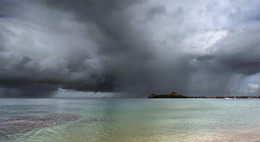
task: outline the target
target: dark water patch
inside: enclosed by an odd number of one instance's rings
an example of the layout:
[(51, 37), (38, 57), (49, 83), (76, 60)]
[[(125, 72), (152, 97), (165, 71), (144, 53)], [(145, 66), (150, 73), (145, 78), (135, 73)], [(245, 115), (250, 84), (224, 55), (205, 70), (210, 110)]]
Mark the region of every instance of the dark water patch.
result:
[(26, 116), (13, 118), (7, 119), (0, 119), (0, 137), (5, 137), (19, 133), (23, 133), (34, 129), (38, 129), (41, 128), (54, 126), (62, 124), (69, 121), (74, 121), (79, 119), (80, 117), (80, 115), (74, 114), (49, 114), (51, 115), (35, 116)]
[(58, 110), (71, 111), (76, 111), (83, 110), (83, 108), (59, 108)]
[(11, 114), (9, 112), (5, 111), (0, 111), (0, 117), (4, 115), (6, 115)]
[(36, 110), (41, 111), (76, 111), (83, 110), (83, 108), (78, 108), (77, 106), (77, 108), (63, 107), (49, 107), (47, 108), (41, 108)]
[(98, 119), (92, 118), (94, 119), (83, 119), (78, 122), (85, 123), (101, 122), (114, 122), (114, 120), (108, 119)]
[(84, 119), (79, 122), (86, 123), (97, 122), (101, 120), (98, 119)]
[(46, 114), (50, 111), (42, 110), (27, 110), (29, 111), (25, 111), (22, 113), (29, 114)]
[(77, 105), (80, 104), (86, 104), (86, 102), (66, 102), (66, 104), (73, 104), (71, 105), (75, 104)]
[(82, 108), (77, 107), (73, 108), (64, 106), (65, 107), (58, 106), (60, 107), (56, 106), (51, 106), (37, 105), (21, 106), (20, 105), (10, 106), (6, 105), (8, 106), (1, 106), (1, 109), (4, 111), (8, 110), (9, 111), (21, 111), (25, 113), (30, 112), (34, 112), (38, 113), (36, 112), (47, 111), (78, 111), (84, 109)]
[(82, 108), (76, 108), (62, 107), (51, 107), (47, 108), (38, 108), (40, 109), (35, 108), (29, 109), (23, 112), (37, 112), (35, 113), (40, 112), (46, 112), (61, 111), (79, 111), (84, 109)]
[(18, 111), (21, 110), (25, 110), (40, 109), (45, 109), (52, 108), (52, 106), (44, 105), (3, 105), (2, 107), (1, 105), (1, 110), (15, 110), (13, 111), (18, 110)]

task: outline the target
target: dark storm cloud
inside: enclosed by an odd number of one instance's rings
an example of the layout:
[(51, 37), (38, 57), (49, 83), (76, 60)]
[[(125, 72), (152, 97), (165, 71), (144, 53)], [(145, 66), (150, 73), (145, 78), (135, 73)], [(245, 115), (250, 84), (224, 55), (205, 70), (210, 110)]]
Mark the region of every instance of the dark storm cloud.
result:
[[(121, 2), (116, 0), (107, 2), (103, 1), (92, 1), (94, 0), (84, 1), (79, 0), (77, 1), (40, 1), (40, 3), (29, 1), (11, 1), (13, 2), (1, 1), (1, 4), (6, 7), (0, 12), (4, 15), (10, 15), (11, 18), (5, 18), (1, 20), (2, 31), (1, 40), (6, 41), (2, 43), (3, 49), (1, 62), (3, 69), (1, 73), (1, 83), (9, 88), (13, 88), (12, 85), (5, 83), (5, 80), (9, 80), (14, 84), (17, 82), (58, 83), (64, 88), (91, 91), (121, 91), (128, 84), (124, 81), (130, 79), (132, 83), (136, 83), (139, 77), (139, 70), (144, 70), (142, 67), (144, 63), (152, 57), (152, 53), (148, 50), (149, 44), (143, 33), (130, 22), (132, 15), (126, 10), (134, 3), (140, 3), (136, 1), (125, 1)], [(128, 73), (134, 76), (124, 80)], [(8, 49), (12, 41), (17, 43)], [(22, 87), (19, 91), (27, 90)], [(50, 90), (58, 86), (54, 85)], [(20, 87), (20, 83), (15, 87)]]
[(217, 48), (215, 52), (217, 60), (234, 72), (242, 73), (243, 74), (249, 75), (258, 73), (260, 70), (260, 59), (259, 55), (260, 51), (260, 41), (258, 40), (260, 36), (259, 31), (260, 33), (260, 28), (259, 30), (260, 25), (255, 25), (258, 27), (250, 28), (246, 28), (241, 32), (236, 32), (232, 33), (220, 42), (215, 45), (219, 47)]
[[(81, 90), (96, 91), (121, 91), (123, 90), (140, 91), (140, 87), (149, 82), (144, 82), (144, 78), (151, 78), (147, 76), (147, 70), (145, 66), (146, 62), (153, 58), (152, 47), (146, 33), (142, 33), (143, 29), (132, 22), (134, 15), (129, 10), (133, 4), (137, 5), (141, 3), (141, 1), (125, 0), (126, 1), (113, 0), (108, 2), (103, 0), (96, 1), (92, 0), (84, 1), (58, 1), (48, 1), (47, 4), (52, 7), (58, 8), (64, 10), (72, 11), (80, 22), (85, 23), (93, 23), (97, 29), (100, 35), (92, 34), (95, 38), (94, 40), (98, 43), (97, 51), (96, 55), (102, 67), (102, 73), (100, 74), (93, 72), (91, 73), (91, 79), (85, 79), (69, 84), (63, 86), (64, 88)], [(82, 67), (78, 66), (77, 69)]]
[(49, 84), (41, 83), (29, 82), (21, 81), (1, 81), (1, 87), (0, 94), (1, 92), (1, 97), (10, 97), (8, 98), (17, 97), (29, 97), (33, 98), (42, 97), (49, 97), (53, 95), (54, 91), (58, 91), (57, 90), (58, 85)]
[(233, 5), (230, 1), (212, 1), (200, 0), (195, 3), (188, 0), (180, 1), (109, 0), (46, 0), (42, 1), (24, 0), (0, 0), (0, 76), (1, 96), (8, 97), (49, 97), (59, 88), (87, 91), (104, 92), (121, 92), (142, 96), (146, 96), (151, 93), (167, 93), (173, 91), (190, 94), (195, 93), (208, 95), (213, 92), (218, 95), (226, 92), (228, 88), (238, 88), (242, 85), (248, 85), (249, 89), (257, 90), (258, 80), (251, 84), (247, 84), (250, 77), (259, 73), (259, 31), (260, 27), (257, 22), (257, 6), (259, 2), (246, 3), (239, 1)]

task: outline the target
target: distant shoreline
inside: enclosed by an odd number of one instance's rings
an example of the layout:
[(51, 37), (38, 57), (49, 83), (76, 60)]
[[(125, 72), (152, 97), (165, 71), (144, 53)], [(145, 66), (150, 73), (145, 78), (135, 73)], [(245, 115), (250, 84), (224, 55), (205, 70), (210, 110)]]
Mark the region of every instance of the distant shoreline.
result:
[(180, 98), (176, 97), (172, 98), (171, 97), (165, 98), (167, 97), (163, 98), (147, 98), (150, 99), (260, 99), (260, 95), (259, 97), (257, 96), (239, 96), (235, 97), (231, 96), (233, 97), (190, 97)]
[(260, 99), (260, 96), (226, 96), (224, 97), (186, 97), (189, 98), (195, 98), (210, 99)]
[(170, 93), (172, 94), (164, 94), (160, 95), (152, 94), (149, 96), (147, 97), (150, 99), (260, 99), (260, 96), (216, 96), (218, 97), (214, 96), (209, 97), (203, 96), (187, 96), (181, 95), (175, 92)]

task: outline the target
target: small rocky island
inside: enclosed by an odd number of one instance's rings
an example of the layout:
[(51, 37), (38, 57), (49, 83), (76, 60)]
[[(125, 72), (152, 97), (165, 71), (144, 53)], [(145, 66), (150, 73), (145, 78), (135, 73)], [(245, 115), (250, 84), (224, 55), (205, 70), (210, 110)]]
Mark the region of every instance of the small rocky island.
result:
[(173, 92), (169, 94), (155, 95), (157, 94), (152, 94), (147, 98), (187, 98), (189, 97), (185, 96), (179, 94), (175, 92)]

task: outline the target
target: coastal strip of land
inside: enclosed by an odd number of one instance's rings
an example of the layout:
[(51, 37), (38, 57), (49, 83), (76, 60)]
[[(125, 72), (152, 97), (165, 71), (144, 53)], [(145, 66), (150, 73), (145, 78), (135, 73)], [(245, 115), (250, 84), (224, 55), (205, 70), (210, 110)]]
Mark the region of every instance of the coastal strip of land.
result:
[(169, 94), (163, 94), (159, 95), (155, 94), (151, 94), (151, 95), (147, 97), (151, 99), (156, 98), (175, 98), (179, 99), (177, 98), (196, 99), (260, 99), (260, 96), (186, 96), (179, 94), (175, 92), (173, 92)]

